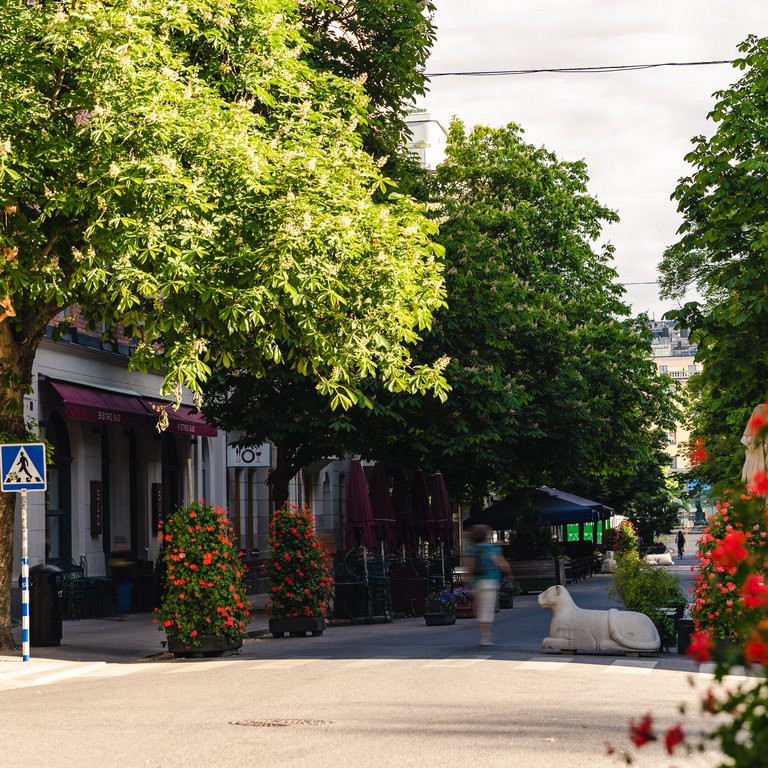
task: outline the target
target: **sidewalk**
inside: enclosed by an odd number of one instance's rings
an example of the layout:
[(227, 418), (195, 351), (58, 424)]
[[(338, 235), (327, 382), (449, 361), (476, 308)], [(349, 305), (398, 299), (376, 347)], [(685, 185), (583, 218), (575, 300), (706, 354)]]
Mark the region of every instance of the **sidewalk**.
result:
[[(151, 614), (130, 614), (122, 619), (96, 619), (64, 622), (61, 645), (48, 647), (31, 647), (30, 657), (76, 661), (103, 661), (115, 663), (125, 663), (145, 661), (164, 652), (164, 634), (153, 621)], [(537, 606), (537, 594), (516, 597), (514, 609), (501, 613), (514, 620), (517, 647), (535, 654), (541, 652), (541, 640), (546, 634), (551, 614)], [(577, 606), (592, 609), (607, 609), (621, 606), (607, 594), (612, 576), (605, 574), (599, 574), (580, 582), (566, 585)], [(422, 633), (423, 621), (397, 618), (393, 624), (356, 625), (364, 632), (356, 632), (358, 642), (390, 631)], [(266, 595), (251, 596), (254, 607), (248, 633), (251, 638), (268, 634), (268, 618), (263, 611)], [(685, 572), (690, 570), (690, 560), (686, 557), (687, 562), (676, 568), (684, 591), (687, 589)], [(13, 630), (17, 643), (21, 645), (21, 630), (17, 627)]]

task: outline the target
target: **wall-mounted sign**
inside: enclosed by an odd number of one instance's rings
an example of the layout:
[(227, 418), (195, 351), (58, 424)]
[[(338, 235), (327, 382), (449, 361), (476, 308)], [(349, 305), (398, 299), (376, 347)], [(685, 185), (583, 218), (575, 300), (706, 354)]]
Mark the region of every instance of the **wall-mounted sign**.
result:
[(164, 519), (164, 508), (163, 487), (162, 483), (151, 483), (151, 507), (153, 531), (157, 532), (160, 524)]
[(91, 537), (95, 538), (102, 534), (103, 526), (103, 502), (102, 481), (90, 481), (90, 529)]
[[(271, 443), (265, 443), (259, 446), (234, 446), (228, 443), (227, 450), (227, 467), (271, 467)], [(230, 433), (229, 440), (237, 440), (237, 435)]]

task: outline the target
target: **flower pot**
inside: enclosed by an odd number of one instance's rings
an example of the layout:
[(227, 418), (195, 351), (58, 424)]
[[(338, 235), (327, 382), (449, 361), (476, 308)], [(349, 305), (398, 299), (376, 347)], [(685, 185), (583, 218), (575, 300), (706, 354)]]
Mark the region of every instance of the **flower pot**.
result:
[(514, 598), (513, 595), (500, 595), (498, 599), (499, 609), (509, 609), (513, 608), (513, 602)]
[(445, 612), (425, 613), (424, 616), (426, 625), (435, 626), (454, 625), (456, 621), (456, 611), (443, 611)]
[(269, 629), (271, 634), (275, 637), (282, 637), (287, 633), (292, 637), (304, 636), (309, 632), (314, 637), (322, 634), (325, 627), (325, 618), (321, 616), (315, 616), (311, 617), (295, 617), (269, 618)]
[(457, 603), (456, 610), (456, 618), (475, 618), (475, 609), (474, 600), (469, 600), (471, 601)]
[(187, 644), (176, 636), (167, 636), (167, 650), (176, 656), (189, 658), (214, 657), (233, 654), (242, 647), (242, 639), (233, 640), (225, 637), (210, 635), (199, 635), (196, 639), (199, 643), (193, 644)]

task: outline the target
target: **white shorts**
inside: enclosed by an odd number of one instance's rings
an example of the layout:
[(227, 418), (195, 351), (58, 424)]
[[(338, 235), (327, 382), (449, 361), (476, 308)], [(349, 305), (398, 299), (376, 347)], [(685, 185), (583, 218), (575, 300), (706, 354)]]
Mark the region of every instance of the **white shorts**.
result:
[(498, 588), (498, 582), (493, 579), (481, 579), (476, 581), (473, 587), (476, 611), (476, 617), (479, 622), (488, 623), (494, 621), (496, 599)]

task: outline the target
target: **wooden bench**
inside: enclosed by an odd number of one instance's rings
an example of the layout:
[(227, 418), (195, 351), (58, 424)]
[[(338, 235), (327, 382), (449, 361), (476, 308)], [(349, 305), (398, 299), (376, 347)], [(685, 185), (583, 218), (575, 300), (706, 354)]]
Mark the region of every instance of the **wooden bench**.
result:
[[(540, 560), (526, 560), (510, 561), (513, 578), (520, 586), (523, 593), (540, 592), (555, 584), (555, 559), (542, 559)], [(557, 583), (566, 584), (565, 566), (563, 561), (557, 561), (559, 578)]]

